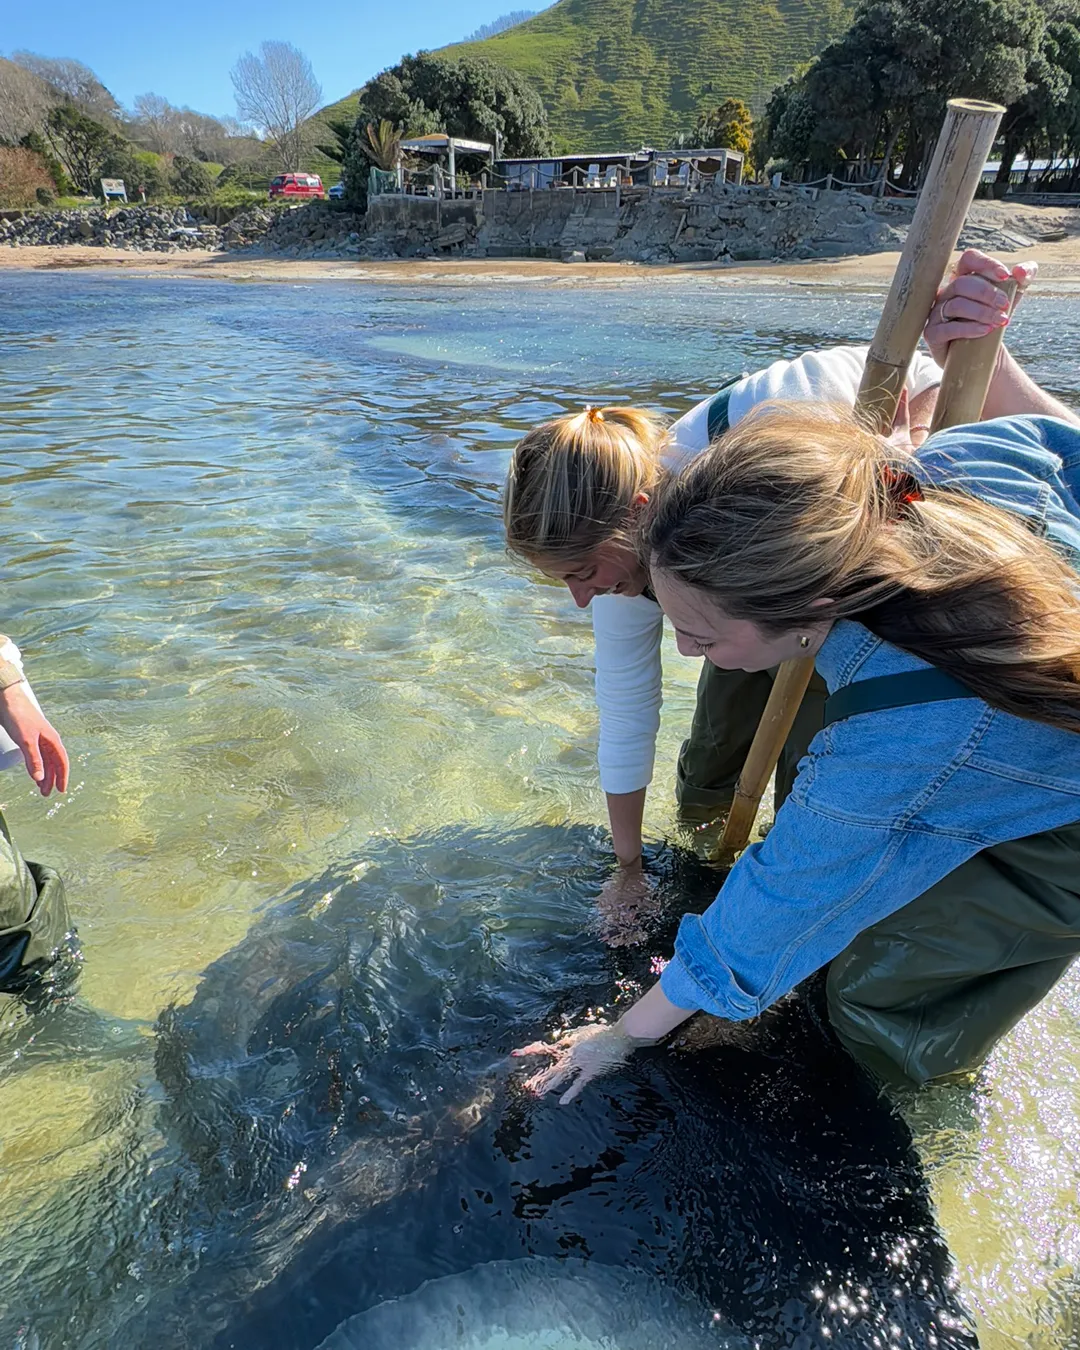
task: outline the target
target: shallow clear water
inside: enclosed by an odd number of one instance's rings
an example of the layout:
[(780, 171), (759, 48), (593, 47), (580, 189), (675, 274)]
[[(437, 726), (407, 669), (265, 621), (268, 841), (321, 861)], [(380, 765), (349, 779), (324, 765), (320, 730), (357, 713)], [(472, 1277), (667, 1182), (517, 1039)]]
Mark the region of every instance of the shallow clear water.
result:
[[(445, 858), (522, 830), (550, 830), (548, 844), (517, 872), (478, 849), (497, 893), (473, 899), (495, 926), (544, 922), (530, 869), (557, 854), (561, 921), (582, 932), (604, 858), (601, 835), (565, 831), (604, 820), (594, 780), (589, 628), (561, 590), (521, 573), (501, 552), (496, 503), (511, 444), (530, 421), (588, 402), (635, 400), (675, 415), (727, 377), (807, 345), (868, 338), (881, 296), (688, 279), (581, 288), (568, 282), (419, 287), (223, 283), (35, 274), (0, 277), (0, 484), (6, 557), (3, 626), (23, 646), (38, 693), (73, 753), (72, 792), (43, 804), (24, 777), (6, 775), (0, 794), (23, 851), (63, 871), (86, 959), (77, 1007), (30, 1025), (13, 1008), (0, 1050), (0, 1341), (24, 1345), (145, 1345), (148, 1312), (183, 1292), (241, 1232), (216, 1213), (171, 1126), (157, 1015), (195, 997), (202, 971), (241, 942), (259, 911), (297, 886), (309, 906), (324, 869), (364, 869), (385, 841), (412, 840), (385, 876), (438, 873)], [(934, 1091), (905, 1104), (963, 1296), (986, 1347), (1073, 1345), (1080, 1253), (1080, 988), (1072, 978), (1000, 1048), (976, 1091)], [(1079, 392), (1080, 308), (1073, 299), (1027, 300), (1013, 343), (1035, 374), (1060, 392)], [(649, 823), (657, 837), (669, 830), (673, 759), (689, 719), (696, 668), (668, 647), (663, 731)], [(589, 965), (596, 943), (586, 937), (551, 968), (549, 997), (520, 1012), (540, 1022), (587, 966), (593, 995), (614, 977)], [(309, 1227), (272, 1231), (246, 1219), (245, 1240), (283, 1244), (259, 1289), (284, 1267), (304, 1270)], [(315, 1314), (276, 1341), (244, 1285), (263, 1344), (315, 1344), (327, 1334)], [(189, 1313), (186, 1344), (210, 1345), (230, 1318)], [(449, 994), (413, 1013), (421, 1042), (445, 1021)], [(375, 1295), (407, 1295), (388, 1275), (338, 1311), (362, 1314)], [(286, 1168), (243, 1204), (308, 1188)], [(496, 1070), (493, 1051), (458, 1093), (464, 1107)], [(413, 1145), (393, 1134), (380, 1164), (394, 1171)], [(378, 1016), (390, 1027), (404, 1000), (390, 983)], [(379, 1205), (408, 1188), (402, 1178), (375, 1189)], [(423, 1065), (403, 1093), (434, 1092)], [(452, 903), (460, 883), (451, 867), (439, 893)], [(418, 1267), (411, 1287), (452, 1272)], [(349, 1232), (371, 1233), (352, 1206)]]

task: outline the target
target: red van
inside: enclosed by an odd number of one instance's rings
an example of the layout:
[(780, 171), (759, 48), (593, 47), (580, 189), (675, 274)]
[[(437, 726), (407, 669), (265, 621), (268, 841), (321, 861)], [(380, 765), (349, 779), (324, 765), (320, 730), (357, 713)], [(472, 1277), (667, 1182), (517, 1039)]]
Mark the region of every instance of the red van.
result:
[(291, 173), (277, 176), (269, 184), (269, 197), (325, 198), (326, 195), (320, 177), (316, 175), (299, 173)]

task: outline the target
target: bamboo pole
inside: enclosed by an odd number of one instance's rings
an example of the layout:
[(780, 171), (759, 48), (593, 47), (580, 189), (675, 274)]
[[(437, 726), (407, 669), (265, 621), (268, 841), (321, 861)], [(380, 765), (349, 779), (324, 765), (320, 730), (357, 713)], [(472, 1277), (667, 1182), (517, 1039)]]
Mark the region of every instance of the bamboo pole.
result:
[(987, 161), (1004, 109), (998, 104), (959, 99), (950, 101), (935, 152), (869, 353), (860, 387), (857, 405), (878, 432), (887, 433), (891, 428), (907, 372)]
[[(1000, 105), (964, 99), (950, 100), (945, 120), (867, 360), (855, 407), (876, 431), (886, 434), (891, 428), (912, 357), (955, 248), (1004, 111)], [(745, 847), (764, 793), (792, 727), (814, 669), (813, 659), (794, 659), (781, 664), (739, 780), (716, 854), (716, 861), (730, 864)]]
[[(947, 351), (942, 380), (931, 425), (931, 433), (947, 427), (980, 421), (987, 393), (1004, 338), (1004, 327), (1000, 327), (979, 338), (951, 342)], [(1010, 300), (1010, 313), (1016, 304), (1017, 281), (1010, 279), (996, 284)]]

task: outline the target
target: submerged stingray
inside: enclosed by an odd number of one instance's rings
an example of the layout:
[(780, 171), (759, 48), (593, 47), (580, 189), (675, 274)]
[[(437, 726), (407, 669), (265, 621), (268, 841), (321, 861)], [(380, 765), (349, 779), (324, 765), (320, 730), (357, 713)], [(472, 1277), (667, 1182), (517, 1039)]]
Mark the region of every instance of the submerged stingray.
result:
[[(651, 1048), (564, 1108), (521, 1090), (522, 1068), (507, 1052), (601, 1006), (609, 1016), (651, 980), (650, 959), (668, 953), (678, 915), (712, 900), (718, 878), (688, 855), (665, 849), (650, 861), (665, 909), (657, 931), (637, 949), (606, 949), (592, 930), (595, 898), (609, 862), (597, 836), (587, 830), (541, 827), (497, 833), (452, 828), (402, 841), (384, 837), (267, 911), (239, 945), (209, 967), (191, 1001), (160, 1016), (151, 1073), (121, 1123), (107, 1169), (95, 1164), (58, 1194), (47, 1235), (34, 1211), (6, 1236), (19, 1261), (17, 1306), (0, 1310), (0, 1330), (30, 1327), (43, 1344), (197, 1350), (307, 1350), (396, 1316), (431, 1313), (451, 1290), (478, 1349), (508, 1329), (496, 1316), (499, 1287), (514, 1289), (518, 1311), (578, 1303), (581, 1280), (601, 1311), (621, 1302), (612, 1279), (627, 1279), (643, 1323), (689, 1312), (680, 1347), (701, 1331), (719, 1350), (743, 1337), (765, 1350), (814, 1347), (968, 1350), (975, 1341), (962, 1316), (911, 1139), (901, 1121), (798, 997), (753, 1024), (724, 1026), (694, 1054)], [(518, 1328), (531, 1350), (566, 1328), (542, 1317)], [(415, 1350), (445, 1350), (438, 1338)]]

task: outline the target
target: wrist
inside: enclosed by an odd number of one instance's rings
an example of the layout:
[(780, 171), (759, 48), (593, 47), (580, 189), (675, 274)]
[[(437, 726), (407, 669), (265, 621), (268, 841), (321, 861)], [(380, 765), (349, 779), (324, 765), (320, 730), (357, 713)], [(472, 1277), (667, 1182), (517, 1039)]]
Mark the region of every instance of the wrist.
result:
[(0, 659), (0, 696), (26, 683), (26, 678), (22, 670), (14, 663)]

